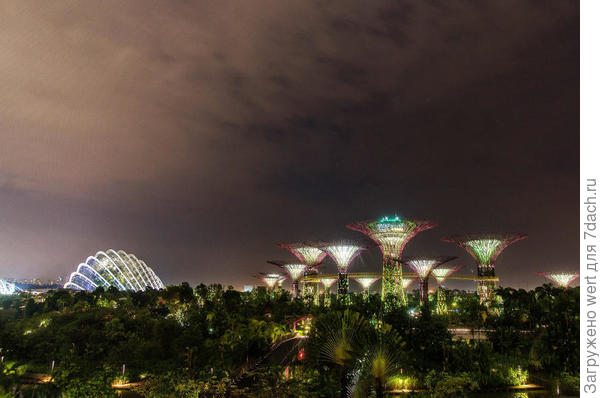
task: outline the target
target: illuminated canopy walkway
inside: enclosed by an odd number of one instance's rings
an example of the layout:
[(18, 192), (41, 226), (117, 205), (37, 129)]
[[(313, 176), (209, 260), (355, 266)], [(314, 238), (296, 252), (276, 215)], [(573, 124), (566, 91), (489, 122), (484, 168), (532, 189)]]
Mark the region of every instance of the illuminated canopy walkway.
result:
[[(479, 281), (485, 281), (496, 282), (500, 279), (496, 276), (489, 276), (467, 275), (449, 275), (446, 279), (460, 280)], [(313, 282), (319, 282), (323, 279), (328, 279), (332, 278), (337, 279), (337, 275), (333, 274), (320, 274), (316, 275), (305, 276), (301, 279), (302, 281)], [(365, 273), (350, 273), (347, 275), (351, 278), (382, 278), (382, 272), (376, 273), (378, 272), (372, 273), (367, 272)], [(404, 273), (403, 276), (404, 279), (417, 279), (420, 277), (414, 273)]]

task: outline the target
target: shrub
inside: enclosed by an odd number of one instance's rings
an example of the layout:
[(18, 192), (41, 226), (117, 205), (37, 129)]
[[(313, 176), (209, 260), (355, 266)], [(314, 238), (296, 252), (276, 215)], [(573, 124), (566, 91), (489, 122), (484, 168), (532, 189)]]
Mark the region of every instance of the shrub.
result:
[(432, 392), (434, 397), (466, 397), (468, 392), (471, 392), (478, 389), (478, 384), (467, 374), (464, 373), (456, 376), (444, 375), (436, 384)]
[(466, 373), (461, 373), (457, 375), (450, 375), (444, 372), (439, 373), (432, 371), (427, 374), (425, 379), (425, 383), (429, 391), (433, 392), (433, 397), (466, 397), (468, 392), (476, 391), (479, 387), (478, 384), (470, 374)]
[(580, 384), (580, 378), (577, 376), (571, 375), (567, 373), (563, 373), (560, 378), (560, 382), (561, 390), (565, 391), (566, 392), (579, 392)]
[(526, 384), (528, 380), (528, 374), (527, 370), (523, 370), (519, 367), (517, 368), (509, 368), (508, 370), (507, 381), (510, 385), (515, 385), (513, 386)]

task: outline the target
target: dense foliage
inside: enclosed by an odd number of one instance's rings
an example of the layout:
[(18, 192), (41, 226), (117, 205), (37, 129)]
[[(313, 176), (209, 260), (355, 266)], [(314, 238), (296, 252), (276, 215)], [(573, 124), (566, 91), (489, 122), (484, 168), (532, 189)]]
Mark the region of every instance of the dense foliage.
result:
[[(417, 294), (408, 296), (410, 306), (382, 315), (380, 296), (351, 295), (351, 305), (337, 304), (335, 295), (329, 308), (310, 301), (292, 300), (286, 291), (268, 292), (264, 287), (243, 293), (217, 285), (192, 287), (185, 283), (159, 291), (151, 290), (135, 293), (99, 289), (93, 292), (51, 291), (39, 297), (25, 294), (0, 297), (0, 353), (1, 359), (0, 392), (12, 396), (27, 387), (36, 393), (69, 397), (114, 396), (114, 386), (123, 385), (145, 396), (161, 397), (240, 396), (336, 396), (345, 395), (382, 397), (386, 390), (424, 388), (440, 396), (461, 395), (465, 391), (520, 384), (533, 377), (560, 379), (573, 386), (579, 374), (579, 288), (558, 289), (545, 285), (532, 291), (498, 289), (498, 303), (492, 308), (483, 308), (474, 294), (458, 291), (447, 291), (441, 296), (432, 295), (430, 308), (435, 310), (437, 297), (442, 297), (449, 311), (444, 314), (420, 313)], [(485, 329), (487, 340), (453, 339), (453, 328)], [(294, 330), (294, 321), (306, 315), (311, 315)]]

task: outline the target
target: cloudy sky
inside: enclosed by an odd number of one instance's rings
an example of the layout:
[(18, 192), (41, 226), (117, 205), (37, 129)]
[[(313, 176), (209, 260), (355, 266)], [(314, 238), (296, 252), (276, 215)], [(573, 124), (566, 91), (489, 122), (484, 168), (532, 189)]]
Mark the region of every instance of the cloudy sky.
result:
[[(449, 233), (519, 231), (531, 237), (506, 249), (497, 268), (504, 285), (532, 287), (542, 281), (532, 271), (578, 267), (579, 25), (578, 2), (518, 0), (476, 1), (321, 1), (315, 0), (42, 2), (10, 0), (0, 2), (0, 276), (54, 278), (68, 275), (79, 262), (99, 250), (113, 248), (134, 252), (152, 266), (165, 282), (253, 284), (252, 274), (275, 269), (264, 261), (287, 256), (273, 243), (293, 240), (359, 238), (360, 234), (343, 228), (348, 222), (390, 214), (438, 221), (440, 226), (419, 236), (407, 246), (407, 254), (455, 254), (470, 274), (475, 264), (463, 251), (439, 240)], [(381, 256), (374, 249), (357, 260), (355, 270), (379, 270)]]

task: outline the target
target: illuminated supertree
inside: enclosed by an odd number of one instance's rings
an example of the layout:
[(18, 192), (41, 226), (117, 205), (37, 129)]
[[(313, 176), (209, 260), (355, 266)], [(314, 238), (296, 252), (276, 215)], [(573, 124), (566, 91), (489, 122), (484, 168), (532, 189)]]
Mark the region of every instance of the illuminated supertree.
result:
[(268, 288), (269, 289), (273, 291), (275, 287), (286, 279), (283, 275), (276, 273), (264, 273), (262, 272), (255, 276), (255, 277), (263, 281)]
[(421, 232), (435, 227), (436, 223), (430, 221), (414, 220), (404, 220), (397, 216), (395, 217), (384, 217), (379, 220), (375, 220), (358, 222), (347, 225), (348, 228), (363, 233), (377, 243), (383, 255), (382, 289), (381, 293), (386, 311), (397, 306), (406, 304), (405, 297), (402, 288), (402, 267), (398, 262), (402, 257), (402, 253), (408, 241)]
[(435, 277), (438, 284), (437, 295), (437, 313), (442, 314), (447, 312), (447, 307), (446, 302), (445, 295), (443, 291), (442, 286), (445, 281), (449, 276), (457, 271), (463, 267), (461, 266), (456, 266), (454, 267), (441, 267), (435, 268), (432, 272), (433, 276)]
[(330, 289), (333, 285), (338, 279), (339, 278), (333, 277), (323, 277), (319, 279), (321, 280), (320, 281), (324, 286), (324, 292), (323, 296), (324, 300), (324, 305), (325, 307), (329, 307), (331, 302)]
[[(292, 254), (303, 264), (307, 266), (303, 276), (316, 275), (318, 270), (318, 265), (323, 261), (327, 254), (309, 242), (296, 242), (294, 243), (278, 243), (277, 246), (286, 250)], [(312, 298), (316, 301), (318, 301), (319, 291), (318, 286), (319, 288), (318, 282), (302, 282), (302, 296), (309, 300)]]
[(410, 278), (403, 278), (402, 281), (402, 286), (403, 292), (407, 292), (406, 291), (410, 286), (416, 279)]
[(545, 273), (535, 272), (539, 275), (545, 277), (553, 282), (561, 288), (568, 289), (569, 285), (573, 282), (579, 277), (579, 273), (571, 272), (551, 272)]
[(456, 258), (457, 257), (443, 256), (438, 257), (413, 257), (402, 260), (402, 262), (414, 270), (418, 274), (420, 285), (420, 300), (423, 308), (423, 312), (427, 313), (429, 309), (428, 290), (428, 280), (431, 272), (439, 266)]
[(496, 281), (487, 279), (484, 277), (495, 277), (495, 263), (497, 258), (506, 247), (515, 242), (526, 238), (527, 234), (513, 233), (498, 233), (496, 234), (474, 234), (459, 236), (450, 236), (443, 239), (443, 241), (453, 243), (464, 249), (476, 260), (477, 264), (478, 277), (483, 277), (478, 283), (478, 292), (481, 302), (486, 305), (490, 305), (493, 300), (494, 291), (496, 287)]
[(356, 281), (362, 286), (363, 290), (363, 295), (365, 299), (368, 298), (369, 294), (369, 290), (371, 286), (372, 285), (381, 278), (379, 277), (357, 276), (359, 277), (355, 277), (351, 278)]
[(299, 291), (299, 280), (301, 276), (303, 276), (307, 267), (305, 264), (297, 263), (290, 263), (283, 261), (270, 260), (266, 262), (275, 265), (281, 268), (287, 272), (290, 277), (291, 281), (292, 289), (292, 298), (297, 298)]
[(361, 242), (351, 241), (344, 242), (318, 242), (314, 244), (329, 255), (336, 264), (338, 269), (338, 296), (343, 303), (348, 303), (348, 291), (349, 287), (348, 274), (348, 268), (355, 257), (368, 248), (368, 245)]

